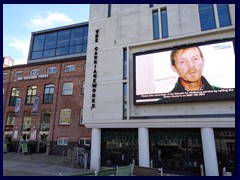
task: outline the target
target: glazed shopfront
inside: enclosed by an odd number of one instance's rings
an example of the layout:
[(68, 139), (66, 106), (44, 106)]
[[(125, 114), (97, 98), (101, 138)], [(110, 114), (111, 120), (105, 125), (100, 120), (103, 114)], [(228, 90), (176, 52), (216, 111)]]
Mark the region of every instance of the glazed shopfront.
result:
[[(149, 130), (149, 143), (150, 165), (151, 167), (158, 168), (163, 167), (164, 172), (185, 175), (201, 175), (201, 165), (204, 166), (204, 162), (200, 129), (168, 129), (170, 128), (162, 129), (153, 128)], [(101, 158), (101, 166), (117, 166), (126, 165), (134, 161), (136, 165), (139, 165), (139, 160), (138, 156), (139, 152), (138, 147), (138, 129), (102, 129)], [(220, 173), (224, 167), (233, 175), (235, 174), (235, 166), (234, 162), (235, 156), (235, 129), (214, 129), (215, 140), (219, 170)]]

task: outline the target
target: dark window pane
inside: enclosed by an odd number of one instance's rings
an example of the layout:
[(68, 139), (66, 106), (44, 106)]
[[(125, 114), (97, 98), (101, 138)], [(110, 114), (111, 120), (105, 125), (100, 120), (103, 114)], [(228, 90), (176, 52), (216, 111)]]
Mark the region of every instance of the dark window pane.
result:
[(55, 49), (51, 49), (53, 50), (45, 50), (44, 52), (44, 56), (42, 57), (50, 57), (55, 56)]
[(35, 59), (42, 58), (43, 51), (38, 51), (36, 52), (32, 52), (32, 54), (31, 59)]
[(127, 50), (125, 47), (123, 50), (123, 79), (127, 79)]
[(220, 27), (230, 26), (231, 24), (229, 12), (228, 5), (226, 4), (217, 4), (217, 8), (219, 21)]
[(56, 51), (56, 55), (63, 55), (68, 54), (68, 47), (64, 47), (62, 48), (58, 48)]
[(82, 52), (82, 45), (77, 45), (79, 46), (72, 46), (69, 48), (69, 52), (70, 54)]
[(56, 32), (52, 33), (46, 34), (45, 49), (51, 49), (56, 47), (57, 33), (58, 32)]
[(111, 17), (111, 4), (108, 4), (108, 17)]
[(58, 32), (58, 38), (57, 47), (61, 47), (68, 46), (69, 45), (70, 35), (70, 30), (66, 30)]
[(216, 28), (216, 25), (214, 16), (213, 5), (211, 4), (200, 4), (198, 5), (199, 7), (199, 11), (200, 19), (201, 29), (202, 31)]
[[(86, 52), (87, 50), (87, 44), (83, 44), (83, 47), (82, 52)], [(80, 50), (80, 52), (81, 52), (81, 51)]]
[(153, 39), (159, 39), (160, 38), (159, 33), (159, 22), (158, 11), (154, 11), (153, 14)]
[(32, 51), (36, 51), (43, 50), (44, 45), (45, 35), (44, 34), (42, 35), (35, 35), (34, 37), (34, 41)]
[(73, 45), (82, 44), (83, 38), (83, 28), (81, 27), (82, 28), (78, 28), (72, 29), (71, 34), (70, 45)]
[(161, 19), (162, 27), (161, 25), (162, 29), (162, 38), (165, 38), (169, 36), (168, 33), (168, 25), (167, 14), (167, 10), (166, 9), (162, 9), (161, 12)]

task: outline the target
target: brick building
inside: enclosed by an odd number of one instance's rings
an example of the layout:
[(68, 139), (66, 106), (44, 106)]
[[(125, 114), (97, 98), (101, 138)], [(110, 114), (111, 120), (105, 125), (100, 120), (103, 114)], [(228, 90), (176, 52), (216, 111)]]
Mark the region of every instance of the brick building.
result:
[(32, 33), (29, 55), (28, 64), (8, 67), (3, 67), (3, 116), (4, 140), (8, 146), (8, 150), (17, 152), (20, 139), (29, 140), (30, 153), (43, 152), (47, 151), (51, 154), (55, 154), (62, 155), (66, 150), (83, 142), (89, 141), (91, 135), (89, 130), (81, 123), (82, 119), (85, 71), (86, 54), (88, 23), (82, 23), (73, 25), (47, 30)]

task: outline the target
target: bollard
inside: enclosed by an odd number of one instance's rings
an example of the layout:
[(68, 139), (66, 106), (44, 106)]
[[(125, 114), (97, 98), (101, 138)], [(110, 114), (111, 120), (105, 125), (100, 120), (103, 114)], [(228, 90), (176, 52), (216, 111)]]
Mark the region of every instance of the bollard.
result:
[(87, 167), (88, 155), (87, 153), (84, 153), (84, 170), (87, 170)]
[(200, 168), (201, 176), (204, 176), (204, 170), (203, 165), (200, 165)]
[(163, 176), (163, 168), (162, 167), (157, 170), (160, 172), (160, 176)]
[(224, 167), (222, 171), (222, 175), (225, 176), (227, 176), (226, 167)]
[(153, 160), (151, 160), (150, 163), (150, 167), (153, 168)]

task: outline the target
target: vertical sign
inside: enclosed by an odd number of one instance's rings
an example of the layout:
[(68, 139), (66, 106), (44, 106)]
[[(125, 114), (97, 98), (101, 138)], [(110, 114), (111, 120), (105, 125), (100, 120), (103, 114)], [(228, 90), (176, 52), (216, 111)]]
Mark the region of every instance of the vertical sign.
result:
[(38, 109), (38, 107), (39, 97), (37, 96), (34, 97), (33, 109), (32, 110), (32, 114), (36, 114)]
[(36, 138), (37, 130), (31, 130), (30, 135), (30, 140), (36, 140)]
[[(95, 50), (94, 55), (94, 66), (93, 75), (92, 90), (92, 102), (91, 109), (94, 108), (95, 108), (95, 100), (96, 96), (97, 84), (97, 69), (98, 53), (98, 48), (96, 45), (94, 49)], [(98, 43), (99, 34), (99, 30), (96, 30), (95, 35), (95, 43)]]
[(14, 110), (15, 116), (19, 116), (20, 114), (20, 108), (21, 102), (21, 98), (17, 97), (19, 98), (16, 98), (15, 107), (15, 112)]

